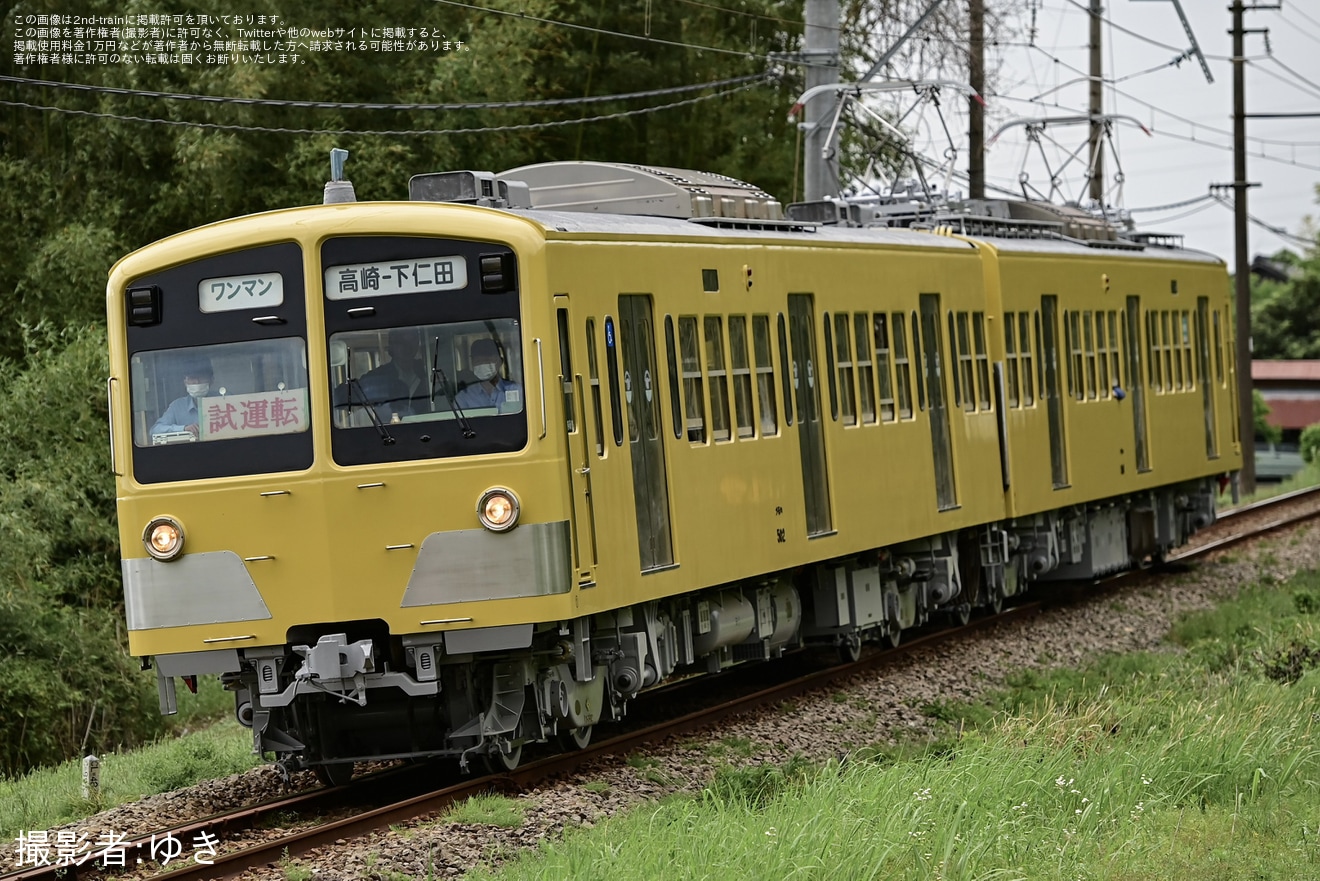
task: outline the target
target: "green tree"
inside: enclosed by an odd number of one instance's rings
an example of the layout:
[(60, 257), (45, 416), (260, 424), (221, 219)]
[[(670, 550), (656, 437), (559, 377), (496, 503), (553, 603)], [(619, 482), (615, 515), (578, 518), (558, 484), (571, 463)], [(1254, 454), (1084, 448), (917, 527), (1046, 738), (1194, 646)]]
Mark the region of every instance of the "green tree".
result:
[(1320, 461), (1320, 422), (1307, 427), (1301, 432), (1299, 444), (1301, 456), (1306, 463), (1313, 464)]
[(1271, 424), (1267, 421), (1270, 413), (1270, 409), (1261, 392), (1253, 389), (1252, 393), (1253, 413), (1255, 434), (1271, 443), (1278, 443), (1282, 437), (1282, 431), (1280, 427)]
[(104, 331), (96, 326), (57, 330), (44, 326), (25, 332), (26, 368), (0, 364), (0, 495), (0, 667), (0, 773), (13, 773), (75, 755), (84, 747), (99, 750), (147, 738), (161, 730), (152, 683), (124, 651), (114, 484), (108, 464), (104, 378), (107, 372)]

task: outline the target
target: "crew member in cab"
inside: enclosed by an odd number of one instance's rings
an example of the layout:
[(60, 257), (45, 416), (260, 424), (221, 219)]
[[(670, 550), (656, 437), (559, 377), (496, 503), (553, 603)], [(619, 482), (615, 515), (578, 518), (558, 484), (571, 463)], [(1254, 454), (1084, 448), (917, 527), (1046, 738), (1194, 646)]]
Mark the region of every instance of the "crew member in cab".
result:
[(500, 414), (521, 412), (523, 405), (522, 387), (517, 382), (503, 376), (503, 360), (499, 345), (494, 339), (483, 337), (472, 342), (469, 352), (470, 370), (477, 380), (466, 385), (456, 396), (456, 404), (462, 409), (494, 409)]
[(196, 440), (199, 435), (199, 401), (208, 394), (213, 378), (213, 370), (208, 360), (200, 359), (188, 364), (185, 368), (183, 383), (186, 394), (172, 401), (152, 427), (150, 433), (154, 444), (170, 443), (181, 440), (185, 441)]

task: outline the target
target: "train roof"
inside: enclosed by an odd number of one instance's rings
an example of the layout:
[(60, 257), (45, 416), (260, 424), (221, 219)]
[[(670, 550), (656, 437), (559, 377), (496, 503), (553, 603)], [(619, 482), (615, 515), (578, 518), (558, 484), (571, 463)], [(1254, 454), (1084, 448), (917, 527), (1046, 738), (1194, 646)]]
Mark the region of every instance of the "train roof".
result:
[(888, 199), (853, 200), (829, 199), (784, 206), (759, 187), (722, 175), (686, 169), (593, 161), (545, 162), (499, 173), (463, 171), (418, 175), (409, 181), (410, 201), (455, 202), (505, 210), (539, 224), (548, 239), (564, 236), (706, 240), (745, 244), (864, 245), (942, 250), (968, 250), (980, 241), (1006, 254), (1132, 258), (1213, 264), (1221, 261), (1215, 256), (1181, 248), (1181, 236), (1137, 233), (1118, 229), (1108, 217), (1097, 217), (1079, 208), (1025, 200), (974, 200), (935, 207), (914, 188)]
[(896, 227), (844, 227), (782, 222), (774, 224), (750, 222), (743, 224), (701, 223), (679, 218), (533, 209), (504, 209), (541, 226), (549, 239), (560, 233), (568, 236), (703, 240), (751, 244), (828, 245), (837, 244), (919, 248), (925, 250), (967, 250), (975, 247), (972, 241), (985, 243), (1001, 253), (1017, 255), (1115, 257), (1213, 264), (1223, 262), (1214, 255), (1189, 249), (1151, 246), (1112, 248), (1064, 238), (1017, 238), (986, 235), (952, 236), (945, 229), (931, 230)]

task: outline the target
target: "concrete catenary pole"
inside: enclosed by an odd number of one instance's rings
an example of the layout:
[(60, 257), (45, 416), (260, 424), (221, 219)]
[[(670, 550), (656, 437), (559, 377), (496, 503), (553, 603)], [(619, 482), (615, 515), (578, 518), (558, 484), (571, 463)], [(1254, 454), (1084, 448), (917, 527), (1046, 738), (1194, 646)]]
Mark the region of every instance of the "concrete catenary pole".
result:
[[(838, 138), (829, 139), (829, 130), (837, 99), (831, 95), (822, 95), (809, 100), (804, 109), (803, 167), (804, 197), (809, 201), (839, 194)], [(835, 83), (839, 81), (839, 0), (806, 0), (803, 60), (806, 66), (806, 88)]]

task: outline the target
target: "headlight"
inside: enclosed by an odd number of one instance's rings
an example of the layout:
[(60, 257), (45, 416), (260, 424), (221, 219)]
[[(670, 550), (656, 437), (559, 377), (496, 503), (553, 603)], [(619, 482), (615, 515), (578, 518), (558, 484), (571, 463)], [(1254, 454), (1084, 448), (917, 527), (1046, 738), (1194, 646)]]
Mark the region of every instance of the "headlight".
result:
[(481, 496), (477, 508), (478, 517), (483, 526), (494, 532), (504, 532), (513, 528), (517, 523), (520, 510), (518, 499), (512, 491), (501, 487), (497, 487), (488, 490)]
[(184, 542), (184, 532), (180, 523), (171, 517), (162, 516), (155, 518), (149, 522), (144, 531), (143, 540), (146, 550), (153, 558), (164, 561), (172, 560), (181, 553)]

